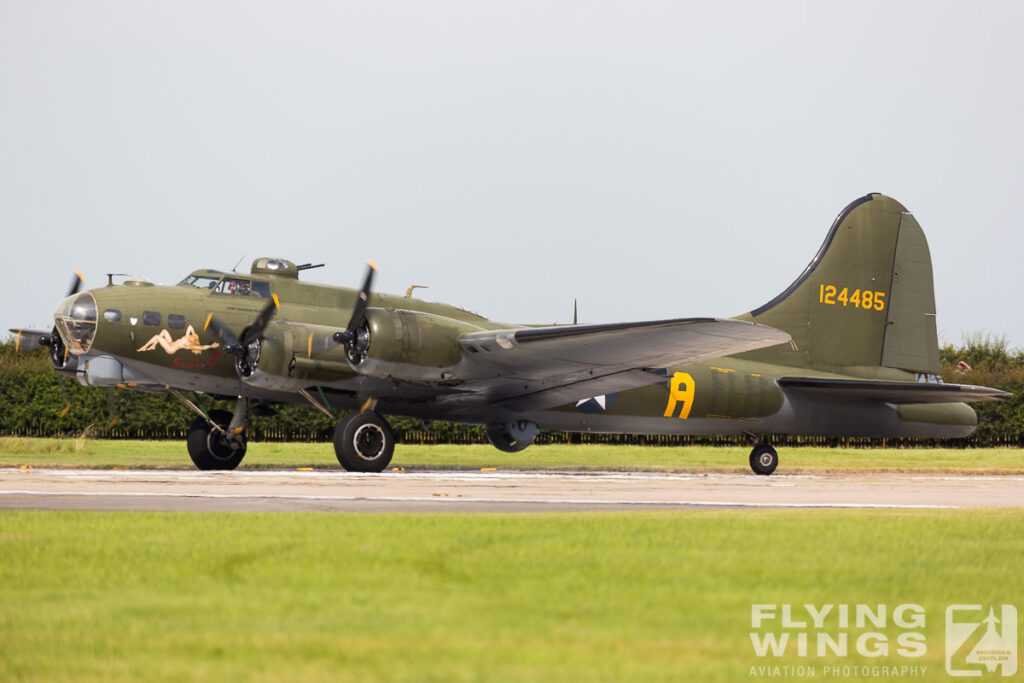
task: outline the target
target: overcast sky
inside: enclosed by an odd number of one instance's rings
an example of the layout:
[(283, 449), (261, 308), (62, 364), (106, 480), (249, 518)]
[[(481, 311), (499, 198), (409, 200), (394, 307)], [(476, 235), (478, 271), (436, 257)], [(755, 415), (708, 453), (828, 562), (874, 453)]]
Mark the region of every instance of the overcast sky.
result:
[(974, 330), (1006, 335), (1012, 346), (1024, 346), (1024, 316), (1020, 312), (1024, 214), (1024, 2), (528, 2), (217, 2), (0, 0), (0, 228), (7, 244), (0, 325), (47, 327), (76, 267), (97, 287), (109, 272), (133, 272), (170, 285), (198, 267), (228, 268), (264, 255), (328, 264), (307, 279), (358, 287), (367, 258), (379, 264), (378, 289), (400, 293), (411, 283), (430, 285), (422, 297), (455, 303), (505, 322), (570, 322), (575, 297), (584, 323), (743, 313), (767, 301), (789, 284), (815, 254), (836, 214), (850, 201), (873, 190), (891, 195), (916, 215), (929, 239), (934, 265), (940, 339), (955, 342)]

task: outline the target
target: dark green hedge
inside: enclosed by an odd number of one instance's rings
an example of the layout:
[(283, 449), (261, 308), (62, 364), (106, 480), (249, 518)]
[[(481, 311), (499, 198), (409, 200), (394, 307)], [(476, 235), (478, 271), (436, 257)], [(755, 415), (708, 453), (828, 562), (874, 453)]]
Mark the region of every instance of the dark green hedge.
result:
[[(88, 434), (108, 438), (183, 439), (194, 414), (172, 396), (111, 388), (87, 388), (52, 371), (44, 349), (17, 352), (12, 342), (0, 344), (0, 434), (16, 436), (50, 436)], [(1015, 393), (1006, 402), (975, 405), (982, 423), (971, 438), (942, 445), (1024, 445), (1024, 401), (1020, 398), (1024, 383), (1024, 351), (1009, 349), (1005, 340), (976, 334), (959, 346), (947, 345), (940, 350), (945, 381), (994, 386)], [(315, 409), (301, 405), (283, 405), (274, 417), (252, 417), (249, 426), (250, 440), (329, 441), (335, 424)], [(388, 417), (399, 441), (425, 443), (484, 443), (485, 437), (482, 427)], [(698, 443), (733, 444), (744, 441), (735, 437), (700, 437), (543, 433), (538, 439), (538, 443), (565, 442), (612, 443), (671, 445)], [(792, 437), (777, 440), (780, 444), (848, 445), (906, 445), (904, 440), (833, 439)], [(230, 410), (232, 405), (199, 397), (206, 409), (217, 407)], [(972, 368), (965, 374), (956, 366), (962, 360)], [(917, 440), (909, 443), (937, 444), (941, 442)]]

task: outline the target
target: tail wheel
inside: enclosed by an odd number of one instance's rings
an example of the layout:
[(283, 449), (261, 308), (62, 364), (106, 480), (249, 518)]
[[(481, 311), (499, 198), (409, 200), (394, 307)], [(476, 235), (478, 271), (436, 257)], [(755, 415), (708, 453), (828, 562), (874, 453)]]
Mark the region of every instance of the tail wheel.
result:
[(535, 423), (527, 421), (516, 421), (503, 424), (486, 425), (486, 435), (490, 444), (499, 450), (508, 453), (519, 453), (532, 444), (539, 430)]
[(775, 449), (768, 445), (764, 444), (753, 447), (749, 460), (751, 469), (755, 474), (762, 475), (769, 475), (773, 473), (778, 465), (778, 455)]
[(240, 464), (246, 452), (247, 444), (244, 432), (233, 435), (226, 435), (224, 431), (232, 419), (231, 413), (219, 410), (210, 411), (210, 419), (221, 427), (221, 431), (212, 429), (206, 420), (197, 417), (191, 424), (187, 438), (187, 447), (189, 455), (196, 467), (201, 470), (233, 470)]
[(344, 469), (357, 472), (382, 472), (391, 461), (395, 445), (393, 433), (386, 421), (376, 413), (368, 411), (349, 414), (338, 423), (334, 436), (334, 444), (337, 458)]

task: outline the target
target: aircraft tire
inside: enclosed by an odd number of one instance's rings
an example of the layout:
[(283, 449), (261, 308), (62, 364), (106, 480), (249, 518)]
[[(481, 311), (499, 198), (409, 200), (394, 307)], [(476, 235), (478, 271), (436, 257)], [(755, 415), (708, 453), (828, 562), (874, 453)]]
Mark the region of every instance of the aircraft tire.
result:
[(751, 452), (749, 458), (750, 466), (753, 472), (758, 475), (769, 475), (773, 473), (778, 465), (778, 454), (774, 448), (767, 444), (763, 444), (754, 447)]
[(367, 411), (349, 414), (340, 420), (335, 430), (334, 439), (335, 452), (341, 466), (347, 471), (362, 472), (382, 472), (392, 460), (395, 442), (392, 430), (384, 418), (375, 412)]
[(517, 453), (522, 451), (532, 444), (533, 440), (522, 440), (516, 441), (506, 430), (503, 424), (486, 426), (486, 434), (488, 442), (494, 447), (502, 452), (511, 453)]
[[(239, 435), (239, 443), (228, 443), (217, 433), (213, 431), (204, 419), (198, 417), (191, 423), (186, 442), (189, 455), (196, 467), (201, 470), (233, 470), (239, 465), (245, 455), (247, 448), (244, 432)], [(216, 424), (226, 428), (231, 420), (231, 413), (219, 410), (210, 411), (210, 417)]]

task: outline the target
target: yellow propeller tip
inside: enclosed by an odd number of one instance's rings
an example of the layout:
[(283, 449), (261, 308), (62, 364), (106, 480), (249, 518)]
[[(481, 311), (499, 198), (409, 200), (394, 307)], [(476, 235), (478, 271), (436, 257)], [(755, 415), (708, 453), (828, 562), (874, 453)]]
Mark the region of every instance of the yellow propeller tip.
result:
[(275, 308), (279, 308), (280, 306), (278, 297), (276, 293), (272, 293), (272, 298), (275, 305)]
[(75, 273), (79, 279), (80, 280), (84, 281), (84, 276), (80, 270), (76, 270)]
[(375, 263), (375, 262), (371, 260), (372, 261), (368, 261), (368, 265), (375, 271), (377, 271), (378, 267)]
[(206, 331), (208, 328), (212, 319), (212, 313), (211, 311), (206, 319), (203, 330)]

